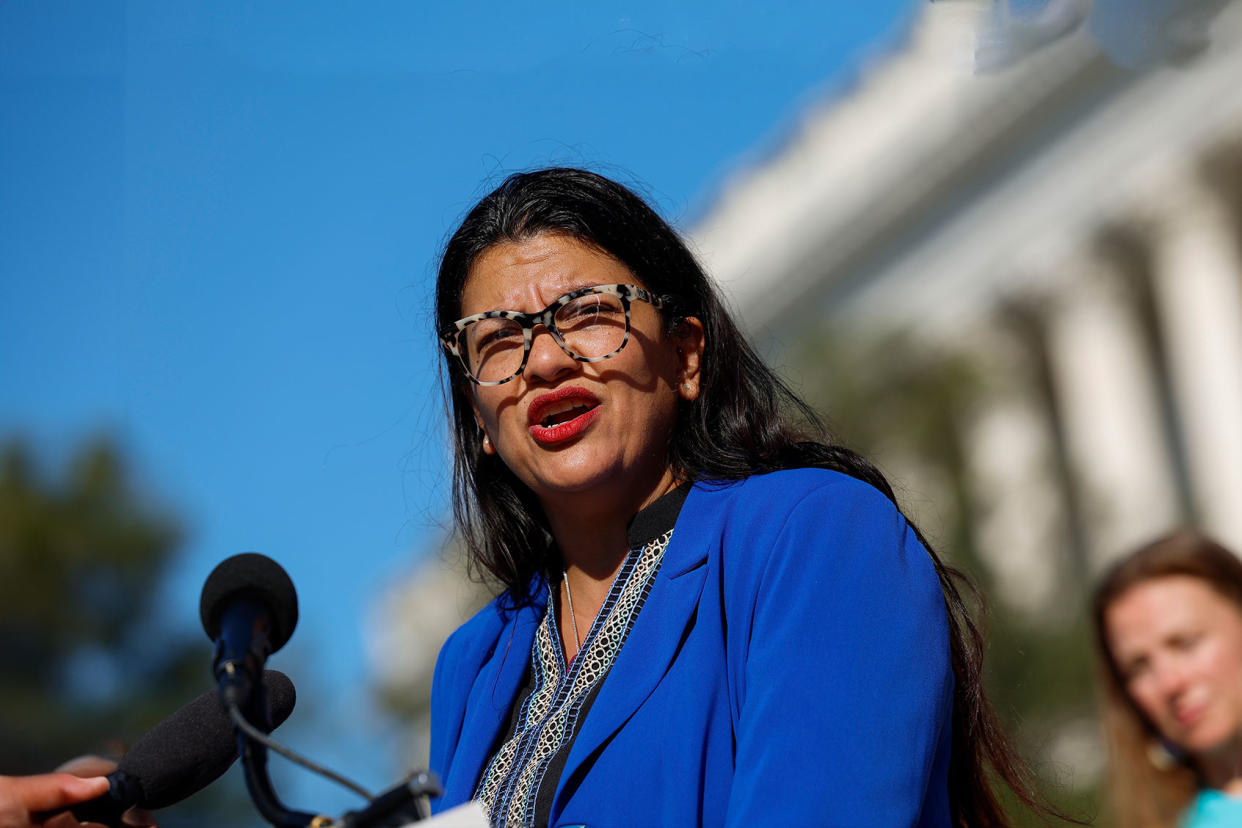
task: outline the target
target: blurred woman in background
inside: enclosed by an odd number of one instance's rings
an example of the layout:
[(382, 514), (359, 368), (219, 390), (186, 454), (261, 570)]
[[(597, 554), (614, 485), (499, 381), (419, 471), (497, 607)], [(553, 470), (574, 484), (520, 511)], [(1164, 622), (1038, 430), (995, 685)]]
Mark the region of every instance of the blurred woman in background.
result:
[(1242, 825), (1242, 561), (1221, 545), (1201, 535), (1184, 530), (1152, 542), (1115, 564), (1095, 591), (1093, 613), (1104, 699), (1104, 724), (1112, 758), (1111, 781), (1119, 826), (1142, 828), (1181, 825), (1197, 828)]

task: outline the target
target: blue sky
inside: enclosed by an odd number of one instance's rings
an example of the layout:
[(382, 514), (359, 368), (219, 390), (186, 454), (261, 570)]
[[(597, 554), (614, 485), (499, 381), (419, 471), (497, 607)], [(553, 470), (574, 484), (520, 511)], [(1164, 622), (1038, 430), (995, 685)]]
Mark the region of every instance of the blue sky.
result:
[[(905, 0), (787, 2), (585, 3), (262, 2), (0, 0), (0, 435), (25, 434), (55, 459), (92, 432), (118, 434), (147, 491), (186, 517), (190, 534), (165, 596), (169, 624), (195, 629), (200, 584), (216, 562), (239, 551), (261, 551), (285, 564), (299, 590), (303, 620), (289, 648), (302, 703), (328, 714), (362, 703), (364, 615), (375, 593), (441, 538), (447, 522), (447, 455), (428, 307), (437, 247), (465, 209), (508, 171), (546, 164), (587, 165), (641, 186), (673, 222), (686, 227), (727, 174), (776, 147), (806, 102), (847, 85), (860, 60), (898, 37), (917, 3)], [(394, 780), (398, 771), (346, 733), (343, 714), (318, 730), (315, 751), (378, 786)], [(333, 809), (335, 796), (307, 788), (319, 801), (292, 803)]]

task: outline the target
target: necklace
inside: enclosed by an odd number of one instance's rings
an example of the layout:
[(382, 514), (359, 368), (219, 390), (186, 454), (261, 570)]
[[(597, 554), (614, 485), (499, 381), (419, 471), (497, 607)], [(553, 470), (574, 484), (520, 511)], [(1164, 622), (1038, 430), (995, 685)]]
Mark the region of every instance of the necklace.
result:
[(568, 579), (567, 572), (564, 572), (563, 579), (571, 622), (571, 626), (574, 636), (576, 649), (581, 649), (581, 638), (579, 634), (576, 622), (576, 614), (573, 606), (572, 593)]

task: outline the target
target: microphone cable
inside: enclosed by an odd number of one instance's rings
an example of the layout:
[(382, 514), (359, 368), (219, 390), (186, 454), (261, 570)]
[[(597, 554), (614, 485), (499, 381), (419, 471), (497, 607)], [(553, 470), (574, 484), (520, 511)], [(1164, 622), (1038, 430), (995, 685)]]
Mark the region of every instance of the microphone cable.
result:
[(346, 788), (370, 802), (376, 799), (372, 793), (357, 783), (301, 755), (279, 743), (250, 723), (241, 712), (236, 702), (230, 701), (226, 707), (235, 726), (249, 738), (295, 763)]

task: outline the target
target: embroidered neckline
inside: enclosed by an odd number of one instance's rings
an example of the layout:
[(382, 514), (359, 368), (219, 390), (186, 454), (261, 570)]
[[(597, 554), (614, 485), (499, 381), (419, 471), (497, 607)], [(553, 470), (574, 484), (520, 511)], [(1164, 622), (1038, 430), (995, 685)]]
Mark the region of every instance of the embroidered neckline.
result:
[(572, 742), (591, 696), (613, 664), (651, 590), (672, 533), (672, 528), (643, 546), (631, 550), (613, 582), (607, 596), (573, 660), (565, 660), (550, 585), (548, 607), (537, 630), (530, 655), (535, 686), (519, 710), (514, 733), (493, 756), (476, 789), (475, 797), (484, 803), (494, 824), (528, 824), (533, 820), (537, 794), (553, 757)]

